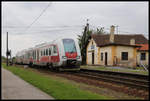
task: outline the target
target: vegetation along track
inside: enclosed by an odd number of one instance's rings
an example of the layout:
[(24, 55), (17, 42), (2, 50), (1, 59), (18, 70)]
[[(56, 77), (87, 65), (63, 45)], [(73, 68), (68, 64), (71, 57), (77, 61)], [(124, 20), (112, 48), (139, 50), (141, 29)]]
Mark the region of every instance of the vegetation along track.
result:
[(40, 72), (45, 73), (50, 75), (54, 75), (64, 77), (68, 79), (73, 80), (77, 82), (80, 82), (99, 87), (105, 87), (114, 90), (118, 92), (123, 92), (128, 94), (129, 95), (140, 97), (145, 98), (143, 99), (148, 99), (149, 97), (148, 85), (149, 81), (148, 80), (148, 76), (135, 74), (126, 73), (122, 73), (106, 71), (99, 71), (95, 70), (81, 69), (80, 71), (76, 72), (60, 72), (50, 71), (50, 69), (46, 68), (35, 68)]

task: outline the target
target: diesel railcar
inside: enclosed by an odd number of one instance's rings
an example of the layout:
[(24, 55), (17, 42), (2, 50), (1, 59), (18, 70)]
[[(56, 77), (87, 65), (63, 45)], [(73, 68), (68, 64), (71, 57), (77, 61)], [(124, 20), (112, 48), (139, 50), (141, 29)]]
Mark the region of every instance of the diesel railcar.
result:
[(62, 70), (78, 70), (80, 69), (80, 65), (82, 60), (79, 46), (77, 41), (72, 38), (61, 38), (59, 39), (58, 39), (48, 43), (39, 44), (32, 48), (18, 52), (16, 56), (16, 63), (22, 64), (26, 64), (31, 66), (33, 65), (44, 66), (42, 67), (47, 66), (53, 69)]

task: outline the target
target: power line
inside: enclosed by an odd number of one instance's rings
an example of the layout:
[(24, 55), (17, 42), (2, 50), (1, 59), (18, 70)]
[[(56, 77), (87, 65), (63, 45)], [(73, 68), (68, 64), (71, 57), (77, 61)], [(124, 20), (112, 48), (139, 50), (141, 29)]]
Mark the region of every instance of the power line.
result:
[[(31, 32), (36, 31), (36, 32), (39, 31), (37, 32), (41, 31), (39, 32), (44, 31), (44, 32), (47, 31), (60, 31), (69, 30), (73, 30), (82, 29), (84, 27), (80, 26), (82, 27), (64, 27), (66, 28), (61, 27), (49, 28), (36, 28), (31, 30)], [(20, 30), (20, 31), (24, 29), (19, 28), (21, 29), (16, 28), (12, 28), (8, 30), (11, 31), (15, 31), (15, 34), (17, 30), (18, 31)], [(17, 33), (18, 33), (18, 32), (17, 32)]]
[[(31, 28), (61, 28), (74, 27), (85, 27), (82, 25), (73, 25), (71, 26), (66, 25), (62, 26), (35, 26)], [(26, 28), (28, 26), (2, 26), (2, 28), (11, 28), (9, 29), (18, 28)]]
[(50, 3), (46, 6), (45, 10), (44, 8), (43, 10), (37, 18), (27, 27), (25, 31), (26, 31), (37, 21), (48, 8), (49, 7), (51, 3)]
[[(132, 32), (131, 32), (120, 30), (118, 31), (117, 29), (117, 35), (118, 33), (119, 32), (128, 33), (132, 34), (131, 33), (135, 34)], [(102, 29), (103, 26), (97, 26), (91, 25), (91, 26), (96, 28), (101, 27)], [(104, 30), (110, 30), (110, 28), (106, 27), (107, 28), (104, 27)], [(143, 34), (142, 32), (143, 35), (148, 36), (148, 33), (146, 34), (147, 33)], [(118, 27), (120, 26), (115, 26)]]

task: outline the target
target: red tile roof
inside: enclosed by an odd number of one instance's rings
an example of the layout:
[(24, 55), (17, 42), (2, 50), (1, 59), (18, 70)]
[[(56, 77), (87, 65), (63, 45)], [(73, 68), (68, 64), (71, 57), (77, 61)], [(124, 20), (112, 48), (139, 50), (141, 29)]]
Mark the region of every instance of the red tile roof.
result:
[(135, 44), (138, 46), (142, 46), (139, 48), (136, 49), (138, 50), (143, 50), (141, 51), (145, 50), (149, 50), (149, 44)]

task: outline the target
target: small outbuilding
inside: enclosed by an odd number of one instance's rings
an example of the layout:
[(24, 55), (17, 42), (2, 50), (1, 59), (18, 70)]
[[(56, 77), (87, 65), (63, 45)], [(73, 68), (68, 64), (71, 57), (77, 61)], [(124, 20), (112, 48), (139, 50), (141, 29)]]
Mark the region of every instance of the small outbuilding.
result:
[(140, 65), (142, 64), (146, 66), (150, 65), (149, 64), (149, 44), (137, 44), (137, 45), (142, 47), (137, 48), (137, 65), (141, 66)]
[[(88, 44), (86, 51), (86, 61), (87, 65), (96, 65), (113, 66), (120, 66), (131, 67), (135, 67), (137, 64), (139, 51), (136, 49), (138, 49), (143, 46), (139, 45), (136, 44), (148, 44), (148, 40), (141, 34), (129, 34), (131, 35), (123, 34), (114, 34), (115, 27), (113, 26), (111, 26), (110, 34), (104, 34), (100, 35), (96, 34), (92, 34), (91, 39)], [(148, 54), (147, 52), (146, 56)]]

